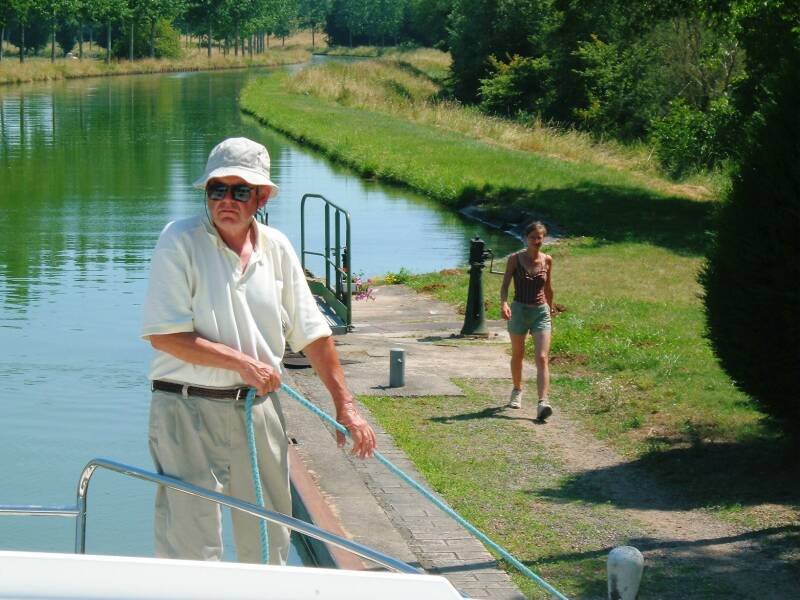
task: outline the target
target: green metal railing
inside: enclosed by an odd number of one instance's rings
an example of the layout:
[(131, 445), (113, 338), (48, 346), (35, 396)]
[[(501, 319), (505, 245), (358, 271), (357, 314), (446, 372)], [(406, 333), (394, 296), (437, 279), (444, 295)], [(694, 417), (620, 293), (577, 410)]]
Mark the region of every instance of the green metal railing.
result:
[[(312, 292), (320, 297), (336, 314), (344, 325), (338, 330), (334, 327), (334, 333), (343, 333), (352, 329), (352, 274), (350, 262), (351, 257), (350, 216), (348, 212), (319, 194), (304, 194), (301, 200), (301, 263), (306, 272), (306, 256), (319, 256), (323, 258), (325, 275), (324, 284), (317, 279), (309, 282)], [(306, 250), (306, 202), (310, 199), (323, 201), (324, 215), (324, 251)]]

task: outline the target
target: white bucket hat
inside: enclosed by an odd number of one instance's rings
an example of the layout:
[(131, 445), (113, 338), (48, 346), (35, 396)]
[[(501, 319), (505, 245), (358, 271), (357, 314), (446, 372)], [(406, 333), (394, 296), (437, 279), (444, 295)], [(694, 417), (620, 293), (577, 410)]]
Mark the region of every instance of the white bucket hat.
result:
[(270, 180), (270, 157), (265, 146), (244, 137), (225, 139), (214, 147), (210, 152), (204, 174), (192, 184), (197, 188), (204, 188), (209, 179), (236, 175), (251, 185), (271, 187), (269, 197), (275, 196), (280, 188)]

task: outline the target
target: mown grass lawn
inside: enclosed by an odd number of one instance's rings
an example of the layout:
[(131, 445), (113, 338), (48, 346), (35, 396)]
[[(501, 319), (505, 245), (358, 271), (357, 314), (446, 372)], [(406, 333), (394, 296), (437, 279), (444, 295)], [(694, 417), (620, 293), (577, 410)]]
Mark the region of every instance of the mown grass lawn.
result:
[[(634, 538), (647, 539), (648, 535), (644, 528), (591, 491), (569, 497), (559, 491), (573, 488), (572, 474), (536, 440), (535, 425), (502, 408), (506, 398), (507, 382), (494, 380), (466, 380), (457, 382), (466, 393), (465, 397), (428, 397), (398, 402), (396, 398), (364, 397), (360, 398), (422, 472), (432, 487), (469, 521), (508, 550), (523, 563), (570, 598), (606, 598), (606, 561), (609, 550)], [(650, 558), (642, 597), (664, 599), (726, 597), (736, 597), (729, 584), (710, 578), (699, 568), (676, 572), (682, 565)], [(549, 594), (509, 566), (513, 581), (530, 598), (548, 598)]]

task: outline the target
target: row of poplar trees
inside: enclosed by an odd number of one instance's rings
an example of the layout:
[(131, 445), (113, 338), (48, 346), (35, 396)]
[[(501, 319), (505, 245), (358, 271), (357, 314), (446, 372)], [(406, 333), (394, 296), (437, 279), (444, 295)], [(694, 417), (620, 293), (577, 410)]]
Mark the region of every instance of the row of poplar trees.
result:
[[(57, 41), (65, 53), (77, 44), (79, 58), (83, 58), (83, 48), (87, 33), (91, 35), (102, 29), (102, 34), (97, 41), (108, 50), (105, 60), (110, 60), (115, 38), (126, 37), (120, 55), (133, 59), (144, 56), (157, 57), (169, 55), (159, 51), (158, 40), (169, 35), (178, 36), (175, 27), (204, 38), (210, 57), (213, 41), (223, 42), (235, 52), (244, 51), (246, 42), (248, 51), (263, 51), (265, 35), (286, 37), (298, 28), (309, 28), (316, 33), (322, 27), (331, 0), (0, 0), (0, 26), (3, 40), (7, 39), (20, 48), (19, 60), (24, 61), (25, 53), (42, 48), (48, 39)], [(55, 44), (51, 44), (51, 60), (55, 59)], [(134, 44), (144, 37), (144, 44)]]

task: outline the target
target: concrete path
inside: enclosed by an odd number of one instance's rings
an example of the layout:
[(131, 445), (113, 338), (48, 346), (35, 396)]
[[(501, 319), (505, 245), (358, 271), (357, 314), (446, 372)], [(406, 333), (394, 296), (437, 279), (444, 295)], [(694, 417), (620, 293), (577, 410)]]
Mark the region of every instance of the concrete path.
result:
[[(336, 448), (332, 430), (317, 417), (287, 397), (282, 404), (287, 415), (289, 435), (297, 441), (296, 448), (346, 532), (356, 541), (366, 544), (392, 556), (446, 577), (460, 590), (475, 598), (503, 600), (522, 600), (524, 596), (477, 539), (374, 460), (361, 461)], [(391, 396), (399, 401), (413, 402), (413, 395), (463, 395), (452, 379), (462, 377), (508, 378), (507, 336), (503, 322), (490, 322), (490, 338), (479, 342), (452, 337), (461, 330), (463, 319), (451, 306), (426, 298), (422, 301), (416, 293), (400, 286), (378, 288), (376, 301), (354, 303), (355, 332), (337, 338), (337, 345), (350, 388), (357, 395)], [(333, 405), (323, 385), (310, 369), (288, 370), (285, 381), (332, 415)], [(374, 420), (365, 408), (361, 408), (378, 434), (380, 451), (389, 459), (426, 487), (427, 483), (404, 454)], [(406, 385), (401, 388), (388, 388), (390, 348), (403, 348), (406, 352)]]

